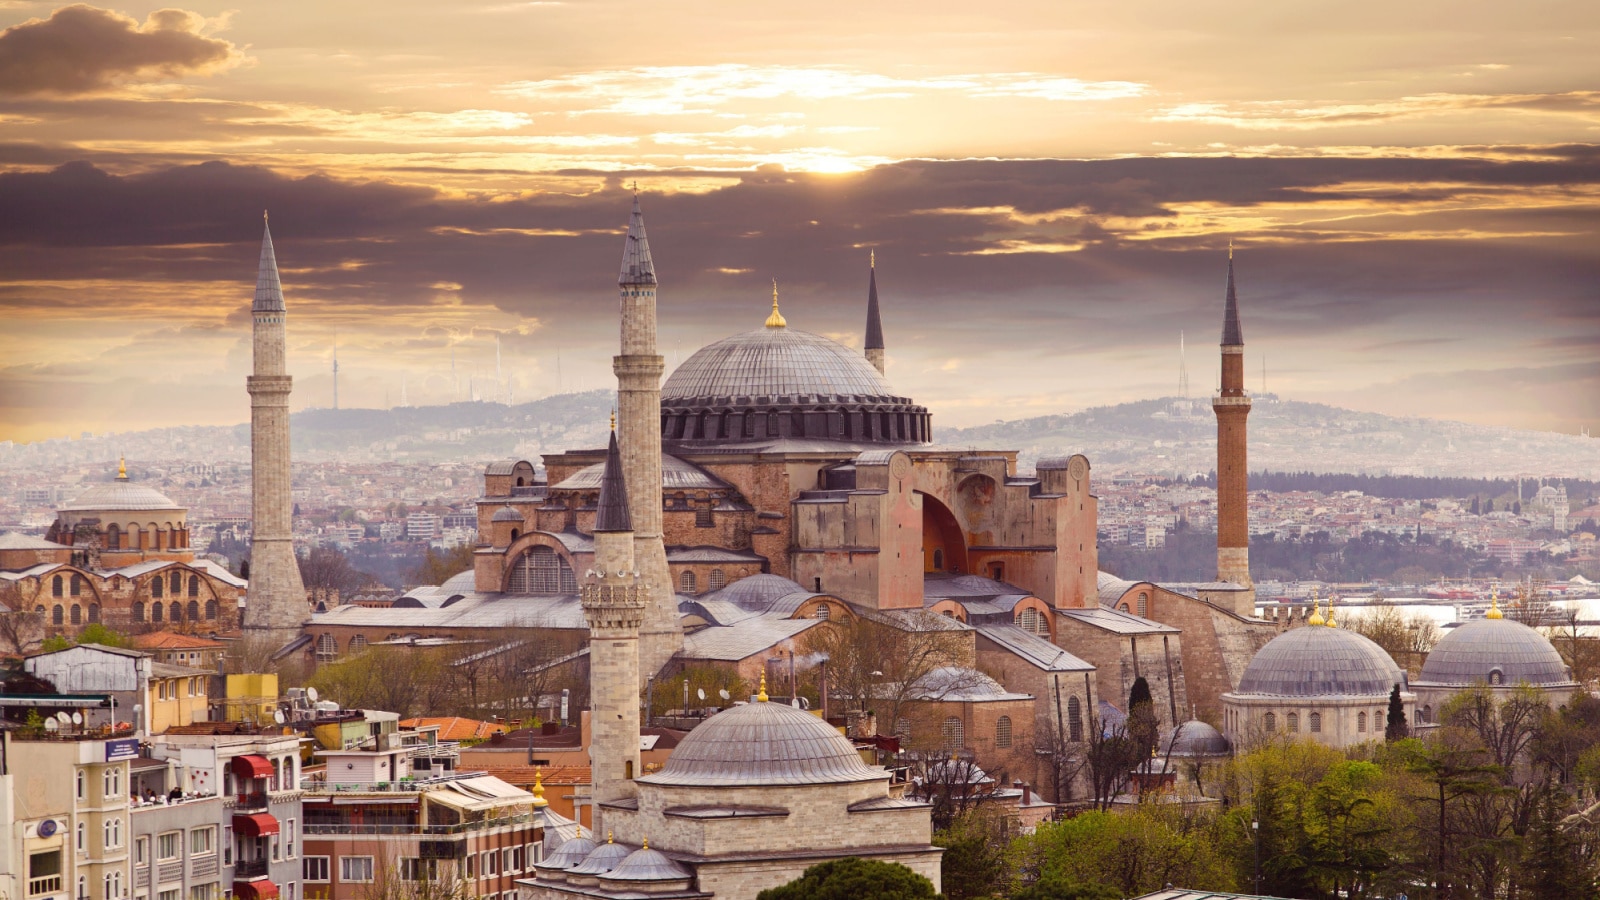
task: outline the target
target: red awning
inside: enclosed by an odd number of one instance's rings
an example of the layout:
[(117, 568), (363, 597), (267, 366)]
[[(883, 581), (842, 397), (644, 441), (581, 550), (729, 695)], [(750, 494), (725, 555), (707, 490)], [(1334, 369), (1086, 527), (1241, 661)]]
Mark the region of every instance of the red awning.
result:
[(233, 817), (233, 827), (236, 833), (248, 837), (259, 837), (272, 835), (280, 833), (280, 826), (278, 820), (270, 814), (266, 813), (248, 814), (249, 815), (237, 814)]
[(278, 886), (270, 880), (263, 879), (251, 881), (238, 881), (234, 882), (233, 890), (236, 897), (246, 900), (276, 900), (279, 896)]
[(231, 762), (232, 770), (237, 777), (249, 779), (256, 778), (270, 778), (274, 773), (274, 767), (267, 759), (259, 755), (241, 755), (233, 758)]

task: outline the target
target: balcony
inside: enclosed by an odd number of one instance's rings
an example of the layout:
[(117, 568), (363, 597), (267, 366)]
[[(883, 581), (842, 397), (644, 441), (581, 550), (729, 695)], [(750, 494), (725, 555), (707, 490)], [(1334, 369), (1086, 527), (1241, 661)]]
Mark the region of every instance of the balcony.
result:
[(270, 861), (265, 858), (253, 860), (241, 860), (234, 865), (234, 880), (243, 881), (260, 878), (266, 878), (269, 874)]
[(61, 892), (63, 885), (62, 875), (57, 874), (28, 879), (27, 886), (29, 897)]
[(234, 808), (236, 812), (242, 813), (252, 811), (266, 811), (269, 803), (269, 794), (265, 791), (255, 791), (251, 792), (238, 794)]
[(449, 835), (464, 834), (493, 828), (504, 827), (531, 822), (534, 817), (530, 814), (519, 814), (450, 825), (397, 825), (375, 824), (337, 824), (308, 822), (303, 825), (303, 833), (307, 835), (363, 835), (386, 836)]

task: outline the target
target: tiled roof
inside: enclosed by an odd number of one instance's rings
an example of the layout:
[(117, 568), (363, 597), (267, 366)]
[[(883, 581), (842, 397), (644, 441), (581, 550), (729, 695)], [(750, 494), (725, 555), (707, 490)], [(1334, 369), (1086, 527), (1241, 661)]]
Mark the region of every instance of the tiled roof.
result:
[(461, 717), (421, 717), (401, 720), (398, 725), (405, 728), (418, 728), (439, 726), (439, 740), (457, 741), (487, 737), (491, 734), (506, 731), (506, 725)]
[(0, 550), (44, 550), (71, 549), (65, 545), (52, 542), (36, 536), (13, 532), (0, 533)]
[(167, 631), (157, 631), (132, 636), (130, 641), (135, 648), (146, 650), (167, 649), (194, 649), (206, 650), (226, 648), (227, 644), (219, 641)]

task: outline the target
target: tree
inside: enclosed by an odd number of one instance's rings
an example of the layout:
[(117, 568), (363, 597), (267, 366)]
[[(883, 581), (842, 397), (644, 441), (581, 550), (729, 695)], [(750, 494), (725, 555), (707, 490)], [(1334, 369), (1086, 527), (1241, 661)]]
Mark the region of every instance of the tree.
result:
[(1051, 879), (1107, 884), (1126, 897), (1156, 891), (1168, 883), (1201, 890), (1230, 891), (1234, 885), (1226, 860), (1218, 851), (1213, 828), (1214, 818), (1197, 810), (1184, 811), (1181, 804), (1142, 803), (1122, 812), (1086, 812), (1064, 821), (1040, 825), (1033, 834), (1018, 839), (1016, 850), (1020, 869), (1041, 883)]
[(316, 547), (297, 559), (303, 583), (308, 590), (335, 591), (342, 597), (349, 595), (373, 579), (370, 576), (355, 569), (343, 552), (331, 547)]
[(1088, 720), (1087, 746), (1084, 765), (1090, 775), (1090, 785), (1096, 810), (1107, 811), (1116, 798), (1124, 792), (1130, 782), (1133, 769), (1149, 755), (1129, 736), (1125, 723), (1104, 725), (1092, 711)]
[(470, 544), (463, 544), (443, 550), (436, 550), (430, 546), (425, 552), (423, 559), (416, 568), (407, 573), (407, 578), (411, 583), (421, 585), (438, 585), (453, 576), (474, 568), (474, 547)]
[(1128, 736), (1135, 742), (1141, 760), (1151, 755), (1159, 739), (1159, 718), (1156, 713), (1152, 694), (1147, 680), (1141, 675), (1134, 682), (1130, 690), (1127, 728)]
[(971, 810), (957, 818), (946, 828), (935, 832), (933, 843), (946, 849), (941, 860), (941, 880), (944, 893), (951, 900), (970, 900), (993, 897), (1011, 881), (1012, 873), (1007, 857), (1009, 822), (1003, 813), (991, 806)]
[(1052, 873), (1010, 895), (1012, 900), (1120, 900), (1123, 896), (1121, 892), (1107, 885), (1078, 881), (1067, 876)]
[(1541, 786), (1533, 806), (1532, 824), (1529, 829), (1517, 881), (1532, 898), (1561, 898), (1565, 900), (1595, 900), (1600, 897), (1595, 875), (1595, 829), (1585, 821), (1564, 822), (1570, 799), (1553, 784), (1546, 782)]
[(851, 857), (819, 863), (807, 869), (800, 878), (781, 886), (761, 891), (756, 900), (935, 900), (944, 896), (936, 893), (930, 880), (902, 865)]
[(8, 611), (0, 611), (0, 652), (22, 655), (44, 638), (44, 616), (38, 613), (19, 610), (14, 612)]
[(1392, 689), (1388, 704), (1387, 717), (1385, 731), (1385, 741), (1394, 741), (1406, 738), (1409, 734), (1409, 730), (1399, 687), (1397, 683)]
[(348, 708), (368, 708), (398, 712), (402, 718), (438, 714), (447, 709), (452, 698), (447, 669), (449, 658), (447, 650), (381, 646), (320, 666), (309, 681), (322, 695)]

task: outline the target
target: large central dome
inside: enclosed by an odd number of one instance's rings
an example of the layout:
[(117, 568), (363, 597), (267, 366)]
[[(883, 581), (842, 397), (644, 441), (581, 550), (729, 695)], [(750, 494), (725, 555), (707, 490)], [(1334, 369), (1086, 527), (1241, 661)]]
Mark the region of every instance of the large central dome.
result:
[(722, 339), (697, 351), (668, 377), (661, 390), (663, 440), (675, 443), (766, 446), (783, 441), (914, 444), (930, 441), (931, 424), (927, 409), (897, 395), (866, 356), (824, 336), (788, 328), (776, 313), (766, 327)]
[(806, 394), (879, 399), (892, 397), (892, 390), (864, 356), (824, 336), (783, 327), (767, 327), (735, 335), (701, 348), (671, 374), (662, 387), (662, 403), (690, 401), (704, 398), (769, 397)]
[(1247, 666), (1234, 694), (1297, 697), (1375, 696), (1388, 694), (1395, 685), (1404, 685), (1404, 674), (1380, 646), (1363, 636), (1344, 629), (1308, 624), (1281, 634), (1262, 647)]

